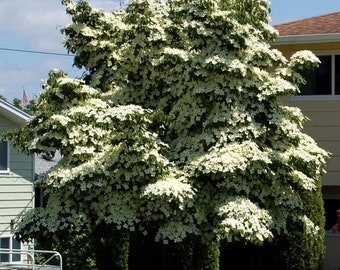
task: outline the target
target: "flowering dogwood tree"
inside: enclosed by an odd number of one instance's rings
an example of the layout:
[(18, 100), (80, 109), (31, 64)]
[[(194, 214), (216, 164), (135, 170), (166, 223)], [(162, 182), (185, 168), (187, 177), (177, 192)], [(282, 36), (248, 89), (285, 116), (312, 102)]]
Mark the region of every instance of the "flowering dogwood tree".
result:
[[(210, 248), (222, 240), (228, 242), (244, 242), (259, 245), (278, 236), (289, 234), (289, 224), (298, 224), (303, 234), (322, 241), (323, 227), (322, 220), (314, 220), (305, 206), (304, 194), (320, 197), (320, 181), (328, 154), (318, 147), (312, 138), (302, 132), (306, 119), (298, 109), (285, 106), (280, 102), (280, 97), (297, 93), (303, 79), (297, 71), (306, 67), (315, 67), (319, 60), (310, 52), (298, 52), (288, 60), (267, 43), (275, 39), (277, 33), (268, 23), (268, 2), (263, 0), (167, 0), (132, 0), (125, 10), (109, 13), (91, 8), (85, 1), (75, 2), (63, 0), (73, 21), (63, 29), (66, 49), (75, 54), (75, 65), (87, 71), (82, 79), (71, 79), (61, 72), (50, 72), (45, 88), (35, 104), (37, 111), (26, 127), (7, 136), (22, 150), (32, 153), (61, 151), (63, 158), (42, 180), (50, 196), (46, 209), (37, 209), (25, 214), (18, 228), (18, 235), (25, 240), (45, 233), (70, 233), (90, 228), (95, 234), (106, 228), (105, 233), (114, 232), (115, 239), (122, 239), (134, 231), (153, 234), (156, 240), (165, 243), (190, 243), (199, 247), (202, 261), (192, 263), (202, 269), (217, 269), (216, 263), (206, 261)], [(126, 263), (117, 264), (118, 269), (127, 269)], [(315, 211), (323, 211), (320, 204), (315, 206)]]

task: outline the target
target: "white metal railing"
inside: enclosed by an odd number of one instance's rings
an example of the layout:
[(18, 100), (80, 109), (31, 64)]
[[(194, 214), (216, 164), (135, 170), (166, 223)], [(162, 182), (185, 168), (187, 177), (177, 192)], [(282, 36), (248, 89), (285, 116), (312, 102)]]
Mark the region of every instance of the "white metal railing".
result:
[[(60, 253), (56, 251), (42, 250), (33, 250), (35, 249), (30, 250), (8, 249), (0, 249), (0, 254), (17, 255), (15, 254), (22, 255), (26, 255), (28, 259), (16, 262), (10, 261), (12, 262), (0, 262), (0, 269), (18, 269), (45, 270), (51, 270), (53, 269), (58, 270), (62, 270), (62, 257)], [(44, 262), (37, 264), (36, 259), (36, 254), (48, 254), (49, 256)], [(53, 258), (59, 258), (59, 265), (49, 265), (49, 264)]]

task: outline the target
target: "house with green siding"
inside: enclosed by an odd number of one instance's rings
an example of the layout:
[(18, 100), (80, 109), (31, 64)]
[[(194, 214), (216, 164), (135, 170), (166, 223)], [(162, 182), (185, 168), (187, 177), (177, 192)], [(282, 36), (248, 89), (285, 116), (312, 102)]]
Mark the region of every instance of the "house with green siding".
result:
[[(1, 140), (1, 135), (4, 131), (24, 125), (29, 120), (30, 116), (12, 105), (0, 99), (0, 249), (19, 249), (24, 248), (21, 243), (17, 242), (13, 237), (13, 230), (20, 214), (25, 211), (34, 207), (34, 157), (18, 152), (11, 146), (10, 142)], [(21, 256), (17, 254), (0, 254), (0, 263), (14, 263), (22, 260)]]

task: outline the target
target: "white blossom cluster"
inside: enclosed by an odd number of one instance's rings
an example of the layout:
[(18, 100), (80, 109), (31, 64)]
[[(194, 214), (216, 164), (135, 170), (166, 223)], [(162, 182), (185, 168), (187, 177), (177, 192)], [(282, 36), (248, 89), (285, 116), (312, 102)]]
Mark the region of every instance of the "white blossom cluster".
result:
[(197, 168), (197, 170), (205, 174), (209, 173), (218, 173), (216, 172), (225, 173), (233, 173), (238, 170), (244, 170), (254, 161), (258, 161), (260, 160), (265, 163), (270, 163), (271, 161), (266, 153), (260, 150), (256, 144), (248, 141), (243, 143), (232, 143), (228, 144), (222, 148), (212, 147), (209, 152), (203, 156), (198, 158), (197, 160), (193, 160), (191, 167)]
[(175, 201), (179, 201), (179, 210), (184, 210), (185, 203), (188, 199), (192, 199), (194, 197), (194, 193), (192, 187), (189, 183), (185, 183), (186, 178), (177, 176), (177, 178), (173, 177), (168, 177), (165, 179), (161, 179), (154, 183), (147, 185), (142, 192), (142, 196), (146, 196), (150, 199), (160, 197), (165, 197), (168, 202)]
[(305, 69), (306, 67), (311, 68), (315, 68), (320, 64), (320, 60), (310, 51), (306, 50), (300, 50), (302, 51), (295, 52), (291, 57), (289, 64), (290, 67), (294, 69)]
[(301, 219), (304, 224), (305, 228), (307, 234), (311, 234), (315, 235), (319, 233), (320, 229), (320, 227), (319, 226), (314, 224), (305, 214)]
[(266, 239), (273, 237), (270, 228), (272, 220), (268, 211), (260, 208), (249, 200), (250, 199), (240, 197), (230, 198), (230, 199), (218, 206), (218, 214), (223, 218), (218, 229), (222, 237), (227, 239), (230, 242), (240, 240), (244, 240), (255, 243), (257, 242), (261, 243)]

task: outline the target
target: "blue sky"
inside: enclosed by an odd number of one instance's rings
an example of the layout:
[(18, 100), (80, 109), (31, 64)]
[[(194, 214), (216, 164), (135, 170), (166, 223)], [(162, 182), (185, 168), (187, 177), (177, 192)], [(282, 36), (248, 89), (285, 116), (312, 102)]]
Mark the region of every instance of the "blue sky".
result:
[[(25, 89), (28, 98), (31, 99), (39, 93), (44, 79), (46, 79), (48, 71), (54, 68), (58, 68), (65, 71), (72, 77), (79, 76), (81, 72), (72, 67), (73, 60), (72, 57), (27, 53), (4, 50), (3, 49), (13, 49), (60, 53), (67, 53), (62, 44), (63, 37), (60, 33), (60, 29), (71, 21), (65, 13), (65, 9), (61, 4), (61, 0), (0, 0), (0, 95), (4, 96), (11, 102), (14, 97), (22, 98), (23, 89)], [(340, 0), (271, 0), (271, 11), (272, 24), (276, 24), (289, 21), (332, 12), (340, 11)], [(101, 8), (108, 11), (113, 10), (118, 7), (121, 1), (117, 0), (88, 0), (94, 7)]]
[(272, 11), (271, 13), (272, 23), (275, 24), (281, 23), (289, 21), (308, 17), (340, 11), (340, 1), (336, 0), (271, 0), (271, 7)]

